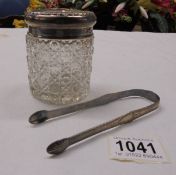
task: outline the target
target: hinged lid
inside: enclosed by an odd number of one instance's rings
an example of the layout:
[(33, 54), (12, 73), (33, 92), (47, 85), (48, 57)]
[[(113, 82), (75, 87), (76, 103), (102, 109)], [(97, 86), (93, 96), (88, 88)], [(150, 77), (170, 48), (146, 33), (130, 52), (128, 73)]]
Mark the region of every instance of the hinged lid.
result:
[(56, 9), (50, 9), (38, 10), (26, 13), (25, 18), (28, 25), (34, 27), (55, 28), (74, 28), (89, 27), (93, 27), (96, 21), (96, 18), (93, 12), (88, 11), (84, 11), (73, 9), (69, 9), (60, 8)]
[(30, 12), (27, 12), (25, 16), (26, 23), (28, 24), (29, 29), (29, 33), (36, 37), (49, 38), (59, 38), (64, 39), (81, 38), (91, 36), (93, 33), (93, 26), (96, 22), (96, 17), (93, 12), (77, 10), (75, 9), (69, 9), (60, 8), (56, 9), (52, 9), (48, 10), (49, 9), (38, 10)]

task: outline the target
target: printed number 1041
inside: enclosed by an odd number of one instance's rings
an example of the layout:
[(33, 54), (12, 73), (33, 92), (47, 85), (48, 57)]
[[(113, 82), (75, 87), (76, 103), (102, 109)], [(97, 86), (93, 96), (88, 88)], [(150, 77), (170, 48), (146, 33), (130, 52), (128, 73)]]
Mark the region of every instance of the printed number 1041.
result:
[(148, 143), (145, 147), (143, 143), (144, 142), (139, 142), (138, 144), (134, 144), (132, 141), (128, 141), (122, 142), (120, 139), (117, 143), (116, 141), (116, 145), (119, 146), (120, 150), (120, 151), (124, 151), (125, 147), (129, 152), (135, 152), (136, 150), (141, 151), (144, 153), (145, 153), (149, 150), (147, 149), (152, 149), (150, 150), (154, 153), (152, 154), (156, 154), (156, 151), (152, 143)]

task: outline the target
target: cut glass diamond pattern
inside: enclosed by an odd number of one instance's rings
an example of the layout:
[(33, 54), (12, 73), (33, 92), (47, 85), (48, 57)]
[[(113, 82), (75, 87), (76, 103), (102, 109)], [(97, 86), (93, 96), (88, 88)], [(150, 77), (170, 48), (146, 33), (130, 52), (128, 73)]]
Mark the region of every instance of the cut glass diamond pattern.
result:
[(76, 102), (86, 97), (88, 93), (90, 86), (90, 78), (92, 67), (93, 38), (94, 37), (89, 37), (81, 39), (63, 39), (65, 40), (57, 39), (47, 39), (34, 37), (30, 34), (27, 34), (26, 38), (27, 44), (27, 57), (29, 72), (29, 82), (32, 94), (36, 98), (49, 103), (62, 104), (67, 104)]

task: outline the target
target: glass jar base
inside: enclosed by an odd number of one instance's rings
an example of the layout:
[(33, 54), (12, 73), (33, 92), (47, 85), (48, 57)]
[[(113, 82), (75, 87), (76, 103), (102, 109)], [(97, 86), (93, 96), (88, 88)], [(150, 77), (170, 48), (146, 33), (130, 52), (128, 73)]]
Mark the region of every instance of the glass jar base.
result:
[(79, 95), (81, 94), (77, 95), (63, 95), (59, 97), (57, 97), (57, 96), (45, 93), (40, 94), (39, 95), (37, 91), (31, 89), (31, 92), (34, 98), (47, 104), (63, 105), (67, 105), (76, 103), (83, 100), (84, 99), (88, 96), (88, 89), (86, 93)]

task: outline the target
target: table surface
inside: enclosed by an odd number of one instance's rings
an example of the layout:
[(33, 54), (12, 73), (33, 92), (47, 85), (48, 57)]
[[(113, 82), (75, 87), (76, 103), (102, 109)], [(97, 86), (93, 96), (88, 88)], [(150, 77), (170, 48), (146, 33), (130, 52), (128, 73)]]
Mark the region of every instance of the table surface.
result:
[[(176, 71), (176, 51), (175, 47), (176, 39), (176, 34), (140, 33), (136, 32), (132, 33), (125, 32), (103, 31), (94, 31), (95, 35), (95, 47), (93, 59), (93, 68), (91, 80), (91, 90), (87, 100), (97, 97), (106, 93), (119, 91), (136, 88), (151, 90), (157, 93), (161, 98), (161, 104), (159, 109), (155, 112), (144, 118), (127, 125), (105, 132), (97, 136), (75, 145), (59, 156), (53, 157), (49, 156), (46, 152), (46, 147), (53, 141), (72, 135), (123, 114), (131, 110), (147, 104), (148, 102), (142, 99), (121, 100), (102, 107), (99, 107), (80, 112), (55, 120), (36, 126), (29, 125), (28, 118), (33, 112), (44, 109), (49, 110), (57, 108), (57, 106), (48, 105), (36, 100), (31, 96), (28, 85), (25, 40), (26, 29), (0, 29), (0, 90), (0, 175), (40, 175), (56, 175), (60, 174), (65, 175), (88, 175), (92, 174), (111, 175), (121, 174), (130, 175), (152, 174), (159, 175), (175, 175), (176, 171), (176, 141), (175, 137), (176, 129), (175, 105), (176, 97), (176, 83), (175, 79)], [(131, 162), (123, 162), (109, 159), (108, 146), (107, 140), (108, 136), (125, 135), (153, 136), (160, 139), (166, 151), (170, 155), (171, 162), (163, 164), (151, 164), (153, 163), (142, 164)]]

